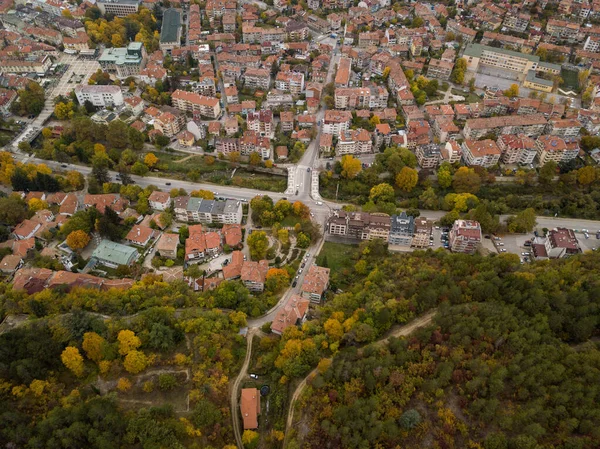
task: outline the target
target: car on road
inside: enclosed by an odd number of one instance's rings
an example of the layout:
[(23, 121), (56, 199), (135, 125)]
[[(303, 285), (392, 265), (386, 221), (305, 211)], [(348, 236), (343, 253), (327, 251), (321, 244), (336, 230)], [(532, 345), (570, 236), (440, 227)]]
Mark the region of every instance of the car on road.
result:
[(304, 268), (305, 267), (305, 263), (302, 263), (301, 266), (301, 268)]
[(309, 166), (307, 169), (307, 172), (310, 172), (311, 170)]
[(297, 286), (297, 282), (295, 279), (292, 284), (292, 287), (296, 287)]
[(67, 165), (65, 164), (61, 164), (62, 169), (63, 168), (67, 168)]
[(253, 379), (258, 379), (258, 375), (254, 374), (253, 375), (252, 373), (248, 375)]
[(503, 248), (499, 250), (501, 251), (499, 252), (507, 252), (507, 249)]
[(299, 190), (296, 190), (295, 195), (298, 196), (299, 192)]
[(303, 271), (301, 267), (298, 271), (299, 274), (302, 274), (302, 270)]
[(319, 201), (317, 201), (316, 204), (320, 206), (321, 205), (323, 205), (323, 202)]
[(171, 182), (166, 182), (165, 185), (167, 186), (171, 186)]

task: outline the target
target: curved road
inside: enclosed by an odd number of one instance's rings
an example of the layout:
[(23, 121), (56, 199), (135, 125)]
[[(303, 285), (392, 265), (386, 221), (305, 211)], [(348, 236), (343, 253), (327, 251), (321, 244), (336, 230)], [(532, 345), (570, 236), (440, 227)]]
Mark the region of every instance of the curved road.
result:
[[(382, 344), (392, 337), (407, 336), (417, 329), (425, 326), (431, 323), (432, 319), (436, 312), (436, 308), (426, 314), (391, 332), (386, 336), (379, 340), (370, 344)], [(297, 387), (292, 396), (290, 402), (288, 415), (286, 423), (285, 438), (283, 447), (285, 448), (288, 441), (289, 431), (293, 422), (295, 403), (301, 394), (306, 385), (308, 380), (313, 378), (317, 373), (318, 368), (315, 368), (303, 379)]]
[(253, 336), (256, 329), (249, 329), (247, 336), (247, 351), (243, 365), (233, 385), (230, 396), (233, 427), (235, 437), (238, 448), (243, 449), (243, 447), (238, 409), (238, 399), (237, 401), (238, 392), (241, 381), (245, 376), (250, 362), (251, 357)]

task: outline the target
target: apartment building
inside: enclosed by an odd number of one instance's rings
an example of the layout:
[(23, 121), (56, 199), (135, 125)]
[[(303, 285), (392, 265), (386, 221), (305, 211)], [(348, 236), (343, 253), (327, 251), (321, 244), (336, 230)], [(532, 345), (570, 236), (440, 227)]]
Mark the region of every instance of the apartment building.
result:
[(267, 260), (262, 260), (257, 262), (253, 261), (244, 261), (242, 266), (241, 275), (241, 281), (248, 290), (255, 292), (263, 292), (267, 273), (269, 268)]
[(336, 210), (331, 213), (326, 224), (327, 234), (334, 235), (360, 240), (369, 240), (379, 238), (388, 242), (391, 225), (391, 219), (389, 215), (381, 213), (348, 212), (340, 210)]
[(429, 65), (427, 73), (427, 77), (431, 78), (435, 78), (443, 80), (447, 80), (449, 79), (454, 66), (453, 62), (448, 62), (436, 59), (430, 59)]
[(487, 168), (491, 167), (497, 164), (501, 155), (501, 151), (497, 144), (493, 140), (489, 139), (478, 141), (466, 139), (462, 145), (463, 159), (466, 165), (475, 165)]
[(271, 110), (259, 110), (261, 111), (247, 114), (247, 128), (253, 131), (262, 137), (267, 137), (272, 138), (274, 134), (273, 118), (273, 114)]
[(281, 112), (280, 113), (280, 121), (281, 131), (285, 133), (285, 132), (289, 132), (293, 131), (294, 127), (294, 113), (290, 111), (283, 111)]
[(433, 143), (429, 143), (431, 144), (417, 146), (415, 153), (420, 167), (424, 169), (435, 169), (439, 165), (441, 158), (441, 154), (440, 145)]
[(505, 15), (502, 26), (512, 31), (521, 33), (525, 32), (530, 21), (531, 17), (529, 14), (517, 12), (510, 12)]
[(567, 41), (571, 43), (578, 41), (580, 34), (580, 25), (576, 23), (570, 22), (563, 20), (549, 18), (546, 27), (546, 33), (551, 36), (557, 40), (563, 40)]
[(206, 117), (215, 119), (219, 117), (221, 113), (221, 109), (219, 101), (217, 98), (204, 96), (194, 93), (177, 89), (172, 95), (172, 104), (177, 108), (182, 111), (196, 113)]
[(386, 108), (389, 95), (386, 89), (380, 86), (375, 86), (373, 87), (343, 88), (336, 88), (334, 95), (336, 109), (375, 108)]
[(110, 14), (114, 15), (118, 17), (125, 17), (131, 14), (137, 13), (140, 4), (140, 0), (97, 0), (96, 5), (100, 11), (103, 15)]
[(449, 235), (449, 244), (450, 248), (453, 252), (457, 252), (473, 254), (481, 242), (482, 236), (481, 227), (479, 222), (470, 220), (456, 220), (451, 229)]
[(91, 102), (95, 107), (119, 106), (123, 104), (124, 100), (120, 86), (110, 85), (77, 85), (74, 90), (79, 104), (82, 105), (87, 101)]
[(389, 244), (394, 245), (410, 247), (412, 242), (415, 228), (414, 217), (407, 215), (404, 211), (399, 215), (391, 215), (391, 226), (389, 236)]
[(338, 67), (335, 78), (335, 87), (348, 87), (349, 85), (351, 71), (352, 61), (350, 58), (342, 57), (339, 61)]
[(162, 111), (154, 120), (154, 128), (160, 131), (164, 135), (168, 137), (172, 137), (179, 133), (185, 125), (185, 115), (176, 110), (172, 112), (168, 111)]
[(438, 116), (434, 119), (432, 128), (434, 133), (438, 138), (440, 143), (444, 143), (450, 140), (455, 139), (459, 136), (460, 128), (456, 125), (451, 117), (447, 116)]
[(274, 334), (281, 335), (288, 327), (304, 323), (306, 316), (306, 314), (309, 308), (310, 301), (305, 299), (298, 295), (292, 295), (285, 304), (285, 306), (279, 309), (276, 314), (271, 325), (271, 330)]
[(473, 42), (476, 36), (477, 32), (471, 28), (465, 27), (455, 20), (451, 19), (447, 21), (446, 31), (454, 33), (457, 36), (461, 36), (464, 42), (470, 43)]
[(286, 72), (278, 72), (275, 81), (275, 88), (284, 92), (289, 92), (293, 95), (300, 95), (304, 90), (304, 74), (299, 72), (286, 71)]
[(536, 70), (540, 61), (538, 56), (518, 52), (501, 48), (491, 47), (479, 44), (468, 44), (463, 55), (467, 63), (467, 69), (472, 72), (477, 72), (488, 67), (498, 68), (508, 72), (512, 72), (515, 78), (526, 76), (530, 70)]
[(363, 32), (359, 33), (358, 42), (358, 48), (366, 48), (371, 46), (375, 46), (375, 47), (379, 46), (380, 38), (379, 32)]
[(553, 259), (562, 258), (581, 253), (582, 251), (577, 238), (573, 230), (565, 228), (557, 228), (549, 231), (547, 237), (537, 237), (533, 240), (531, 249), (533, 253), (533, 257), (537, 260)]
[(567, 139), (574, 138), (578, 137), (581, 129), (582, 125), (580, 121), (575, 119), (550, 119), (548, 123), (549, 134), (562, 137)]
[(327, 110), (325, 112), (323, 123), (323, 133), (339, 136), (343, 132), (348, 130), (352, 121), (352, 113), (349, 111)]
[(270, 74), (270, 70), (266, 69), (252, 68), (247, 68), (242, 77), (245, 87), (256, 88), (268, 90), (269, 88), (271, 79)]
[(320, 303), (323, 297), (323, 296), (329, 285), (330, 268), (320, 267), (315, 265), (311, 265), (308, 270), (308, 271), (303, 280), (303, 283), (301, 287), (301, 297), (309, 300), (314, 303)]
[(131, 76), (137, 76), (145, 66), (147, 59), (147, 54), (143, 43), (139, 42), (131, 42), (127, 47), (113, 48), (108, 48), (104, 50), (98, 60), (100, 67), (105, 71), (116, 74), (118, 78), (125, 78)]
[(470, 139), (477, 139), (489, 133), (495, 133), (496, 135), (507, 134), (517, 134), (521, 133), (531, 137), (537, 137), (543, 134), (547, 125), (547, 121), (543, 114), (533, 114), (529, 115), (521, 115), (481, 118), (467, 119), (463, 131), (464, 137)]
[(235, 138), (217, 138), (215, 141), (215, 150), (217, 154), (222, 154), (226, 156), (234, 152), (241, 153), (241, 149), (239, 139)]
[(340, 133), (338, 137), (338, 141), (336, 147), (336, 153), (338, 156), (342, 156), (346, 154), (364, 154), (372, 152), (372, 142), (370, 133), (364, 129), (357, 129), (355, 130), (347, 130)]
[(537, 155), (539, 163), (542, 166), (549, 161), (552, 160), (557, 163), (570, 161), (578, 156), (578, 148), (569, 148), (563, 138), (557, 136), (546, 135), (538, 137), (536, 141)]
[(247, 24), (242, 25), (243, 43), (247, 43), (251, 44), (255, 43), (260, 44), (264, 42), (268, 42), (278, 44), (284, 42), (286, 35), (284, 28), (262, 28)]
[(535, 140), (523, 134), (506, 134), (499, 137), (497, 144), (502, 153), (501, 159), (506, 164), (523, 164), (521, 165), (531, 164), (535, 158), (537, 151), (536, 143)]
[(187, 222), (212, 223), (225, 223), (230, 224), (241, 223), (242, 215), (242, 205), (240, 201), (236, 200), (227, 200), (223, 201), (217, 200), (208, 200), (186, 196), (182, 196), (174, 199), (174, 212), (178, 221)]

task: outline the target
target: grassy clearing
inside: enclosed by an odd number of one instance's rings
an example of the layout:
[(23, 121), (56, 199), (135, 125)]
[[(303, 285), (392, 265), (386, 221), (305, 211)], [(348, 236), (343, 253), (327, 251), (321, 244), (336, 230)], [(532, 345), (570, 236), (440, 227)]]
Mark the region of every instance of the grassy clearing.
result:
[(561, 76), (564, 81), (563, 89), (570, 88), (568, 89), (579, 91), (578, 73), (575, 71), (562, 68), (561, 72)]
[(317, 264), (320, 266), (328, 266), (331, 270), (332, 274), (340, 274), (343, 270), (352, 268), (354, 262), (354, 256), (358, 249), (357, 245), (344, 244), (329, 242), (325, 242), (322, 249), (317, 258)]

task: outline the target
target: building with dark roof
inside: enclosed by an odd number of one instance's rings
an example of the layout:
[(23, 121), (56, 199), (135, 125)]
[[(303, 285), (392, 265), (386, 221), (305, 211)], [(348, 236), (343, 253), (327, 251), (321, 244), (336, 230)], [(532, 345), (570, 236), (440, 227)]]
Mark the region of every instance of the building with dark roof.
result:
[(391, 225), (389, 237), (389, 244), (393, 245), (406, 246), (410, 247), (415, 229), (414, 217), (407, 215), (404, 211), (399, 215), (391, 215)]
[(170, 54), (173, 49), (180, 46), (181, 40), (181, 32), (182, 28), (181, 19), (181, 14), (176, 8), (169, 8), (164, 11), (163, 16), (159, 47), (164, 53), (168, 53)]

